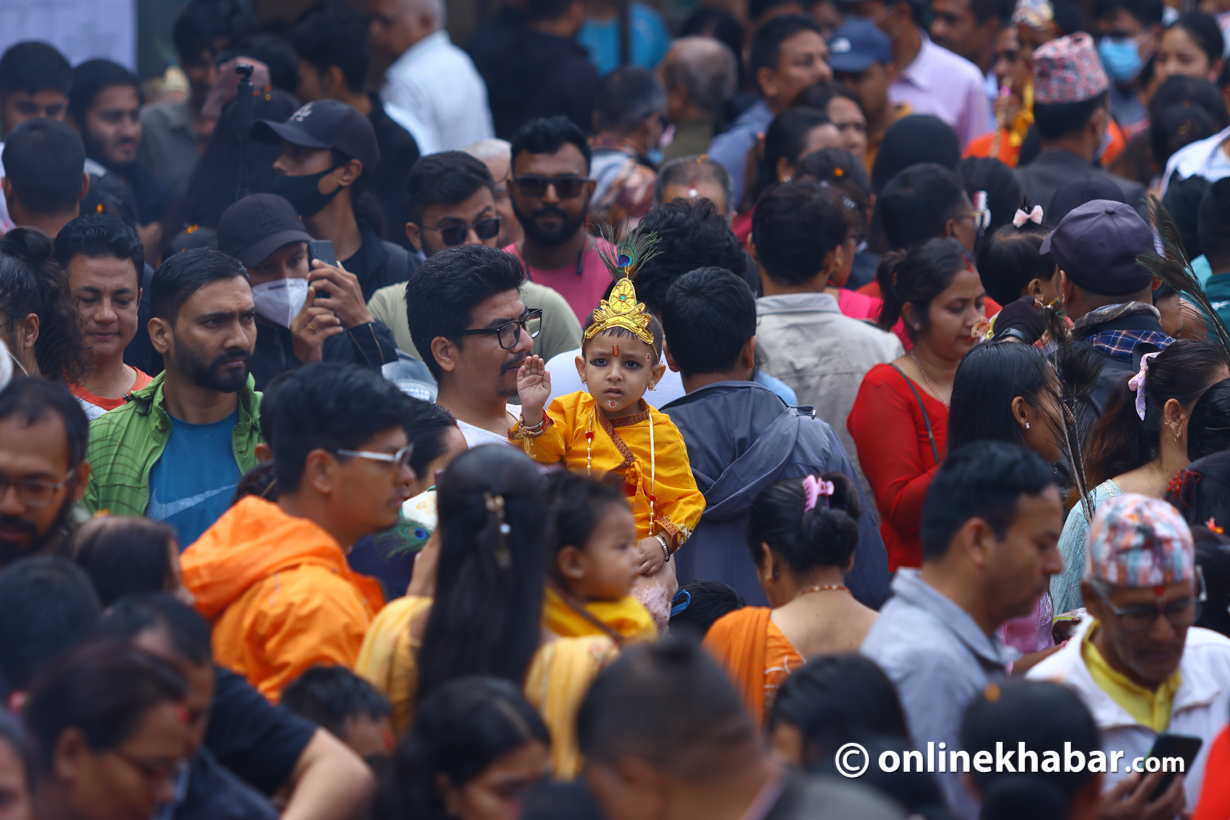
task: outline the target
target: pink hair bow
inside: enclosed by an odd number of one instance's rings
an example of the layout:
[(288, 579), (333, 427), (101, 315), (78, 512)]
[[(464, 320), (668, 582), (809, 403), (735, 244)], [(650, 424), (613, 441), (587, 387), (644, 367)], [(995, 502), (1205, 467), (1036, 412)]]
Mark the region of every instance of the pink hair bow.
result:
[(826, 507), (830, 506), (827, 498), (835, 493), (835, 487), (833, 483), (810, 475), (805, 477), (802, 484), (805, 494), (804, 512), (814, 509), (820, 496), (826, 496)]
[(1021, 209), (1017, 209), (1013, 218), (1013, 225), (1018, 228), (1022, 227), (1028, 222), (1032, 222), (1041, 226), (1043, 217), (1043, 208), (1039, 205), (1035, 205), (1030, 212), (1027, 213)]
[(1145, 388), (1147, 380), (1149, 360), (1160, 354), (1156, 352), (1142, 355), (1139, 372), (1129, 380), (1128, 387), (1136, 393), (1135, 404), (1135, 409), (1138, 416), (1143, 421), (1146, 414), (1146, 397)]

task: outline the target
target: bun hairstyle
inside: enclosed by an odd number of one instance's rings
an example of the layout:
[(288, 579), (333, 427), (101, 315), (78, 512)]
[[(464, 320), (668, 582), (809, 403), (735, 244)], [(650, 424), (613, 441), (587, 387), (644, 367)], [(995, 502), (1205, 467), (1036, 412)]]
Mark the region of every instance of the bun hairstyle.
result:
[(1215, 453), (1230, 449), (1230, 397), (1230, 378), (1217, 383), (1207, 389), (1194, 406), (1188, 422), (1188, 458), (1193, 461)]
[(912, 340), (921, 332), (926, 330), (929, 323), (929, 307), (932, 300), (949, 287), (960, 269), (974, 269), (974, 260), (956, 239), (931, 239), (907, 252), (897, 251), (885, 254), (877, 270), (876, 277), (884, 301), (877, 324), (882, 329), (889, 330), (901, 319), (904, 305), (913, 304), (922, 324), (918, 329), (907, 323), (906, 330)]
[(21, 227), (7, 232), (0, 240), (0, 311), (16, 328), (31, 313), (37, 314), (40, 320), (39, 332), (34, 351), (39, 371), (38, 375), (49, 380), (78, 383), (83, 376), (82, 339), (75, 305), (71, 297), (66, 273), (54, 260), (54, 245), (45, 233), (35, 228)]
[(1020, 297), (1028, 284), (1034, 279), (1051, 280), (1057, 268), (1049, 254), (1043, 256), (1039, 251), (1042, 242), (1052, 229), (1049, 225), (1027, 221), (1019, 228), (1010, 222), (995, 231), (980, 244), (977, 254), (977, 268), (988, 296), (1001, 305), (1006, 305)]
[(1086, 465), (1087, 479), (1091, 487), (1148, 463), (1158, 456), (1163, 428), (1164, 404), (1172, 398), (1185, 408), (1191, 408), (1211, 385), (1221, 369), (1229, 365), (1219, 349), (1207, 343), (1191, 340), (1178, 340), (1149, 361), (1144, 387), (1145, 413), (1142, 420), (1135, 407), (1137, 393), (1129, 387), (1129, 379), (1125, 378), (1112, 392), (1106, 409), (1094, 429)]
[(751, 506), (748, 530), (748, 544), (754, 563), (760, 566), (764, 559), (761, 543), (767, 544), (771, 550), (784, 558), (792, 572), (802, 575), (818, 567), (846, 567), (855, 551), (859, 540), (858, 520), (863, 512), (856, 484), (841, 472), (828, 472), (819, 477), (820, 481), (832, 483), (833, 495), (820, 495), (812, 509), (805, 510), (807, 495), (802, 478), (783, 479), (767, 487), (757, 495)]

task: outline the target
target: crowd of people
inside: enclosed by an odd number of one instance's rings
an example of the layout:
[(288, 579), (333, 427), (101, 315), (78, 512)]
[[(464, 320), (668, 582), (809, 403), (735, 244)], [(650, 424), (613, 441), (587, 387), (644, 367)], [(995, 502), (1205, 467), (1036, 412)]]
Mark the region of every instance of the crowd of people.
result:
[(1230, 819), (1230, 36), (1230, 5), (1128, 0), (756, 0), (706, 3), (672, 26), (650, 5), (599, 0), (509, 0), (460, 47), (451, 42), (443, 0), (323, 0), (287, 26), (259, 25), (241, 0), (191, 0), (171, 31), (185, 86), (151, 85), (106, 59), (73, 66), (49, 43), (20, 42), (0, 55), (0, 820), (444, 820), (851, 820)]

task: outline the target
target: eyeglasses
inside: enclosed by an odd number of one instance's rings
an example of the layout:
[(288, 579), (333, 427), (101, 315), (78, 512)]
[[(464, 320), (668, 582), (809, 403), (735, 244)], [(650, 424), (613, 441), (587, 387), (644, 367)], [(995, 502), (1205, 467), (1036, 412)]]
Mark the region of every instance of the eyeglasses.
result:
[(177, 785), (188, 764), (186, 760), (163, 760), (150, 761), (139, 758), (119, 748), (114, 748), (110, 752), (127, 763), (139, 772), (149, 785), (157, 789), (168, 782), (173, 788)]
[(1207, 593), (1202, 573), (1197, 566), (1197, 575), (1199, 591), (1197, 597), (1187, 597), (1153, 605), (1135, 604), (1120, 608), (1111, 603), (1109, 599), (1110, 588), (1104, 582), (1094, 581), (1092, 585), (1107, 606), (1118, 619), (1121, 627), (1126, 633), (1133, 634), (1142, 633), (1150, 630), (1159, 616), (1163, 616), (1176, 628), (1190, 627), (1199, 619)]
[(487, 240), (497, 236), (500, 228), (500, 221), (499, 217), (479, 219), (470, 225), (460, 224), (454, 224), (441, 227), (431, 227), (423, 226), (425, 230), (437, 232), (446, 246), (452, 247), (464, 244), (468, 233), (472, 228), (478, 240)]
[(24, 505), (30, 507), (44, 507), (50, 504), (55, 494), (73, 479), (74, 474), (71, 470), (61, 481), (54, 483), (36, 480), (28, 480), (12, 479), (0, 473), (0, 499), (4, 498), (11, 486), (16, 489), (18, 499)]
[(393, 454), (380, 452), (340, 449), (334, 451), (339, 455), (346, 456), (393, 464), (398, 471), (410, 469), (410, 460), (415, 446), (411, 442)]
[(507, 350), (512, 348), (517, 344), (520, 330), (528, 334), (531, 339), (535, 338), (540, 334), (542, 319), (542, 309), (531, 309), (522, 318), (510, 321), (495, 328), (485, 328), (465, 330), (459, 335), (497, 335), (500, 347)]
[(573, 199), (581, 196), (588, 179), (574, 175), (565, 175), (549, 177), (541, 175), (525, 175), (514, 177), (514, 181), (523, 196), (538, 199), (545, 197), (548, 187), (553, 186), (560, 199)]

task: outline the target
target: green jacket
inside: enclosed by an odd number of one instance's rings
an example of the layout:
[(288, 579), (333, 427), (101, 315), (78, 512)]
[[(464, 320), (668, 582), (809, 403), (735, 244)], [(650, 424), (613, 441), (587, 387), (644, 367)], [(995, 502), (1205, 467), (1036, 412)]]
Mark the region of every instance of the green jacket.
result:
[[(89, 481), (81, 504), (92, 513), (107, 509), (112, 515), (143, 516), (149, 503), (150, 492), (149, 483), (151, 469), (163, 454), (172, 429), (170, 417), (165, 408), (164, 382), (166, 374), (160, 374), (141, 390), (134, 393), (126, 404), (103, 414), (91, 423), (87, 458), (91, 467)], [(246, 384), (239, 392), (239, 419), (232, 432), (233, 452), (240, 472), (245, 473), (257, 464), (255, 445), (260, 442), (259, 417), (261, 394), (255, 391), (253, 378), (249, 376)]]

